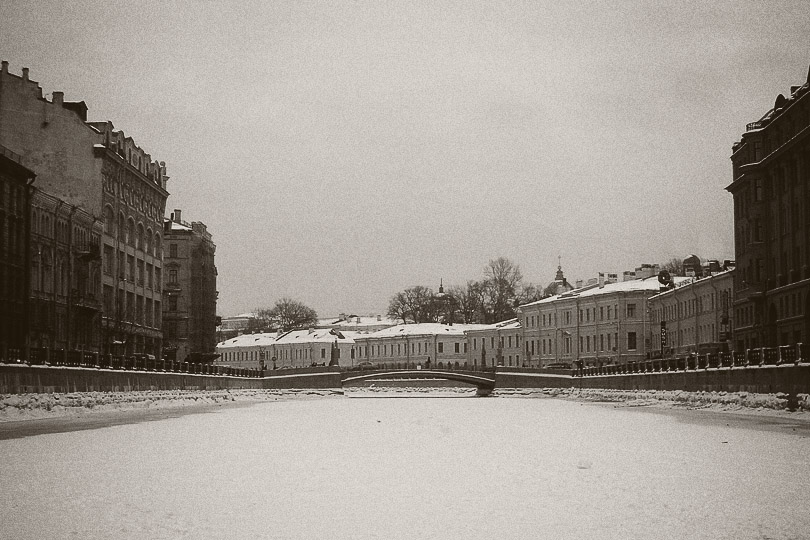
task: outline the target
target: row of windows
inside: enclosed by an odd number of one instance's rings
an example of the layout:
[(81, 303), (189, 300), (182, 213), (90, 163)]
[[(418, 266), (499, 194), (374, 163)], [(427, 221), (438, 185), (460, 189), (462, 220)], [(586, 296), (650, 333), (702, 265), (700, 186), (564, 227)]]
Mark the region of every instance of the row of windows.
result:
[(8, 210), (13, 215), (19, 215), (25, 212), (23, 200), (24, 201), (25, 186), (20, 183), (12, 181), (7, 181), (7, 177), (4, 176), (0, 178), (0, 208)]
[[(410, 342), (410, 352), (407, 343), (399, 343), (390, 345), (386, 344), (378, 345), (370, 345), (365, 347), (365, 354), (374, 357), (392, 357), (401, 356), (409, 354), (416, 355), (429, 354), (432, 350), (429, 346), (429, 342)], [(452, 344), (454, 353), (468, 353), (467, 342), (455, 342)], [(445, 342), (437, 342), (437, 353), (445, 353)], [(360, 356), (363, 357), (364, 347), (359, 347)]]
[(116, 295), (114, 288), (105, 284), (104, 289), (104, 312), (107, 317), (116, 321), (129, 322), (156, 328), (161, 327), (162, 313), (161, 302), (141, 295), (119, 289)]
[(105, 206), (105, 223), (104, 221), (105, 233), (114, 238), (117, 232), (118, 238), (121, 243), (135, 247), (135, 249), (142, 250), (146, 253), (158, 258), (162, 257), (161, 237), (159, 232), (153, 232), (151, 228), (145, 228), (142, 223), (135, 224), (133, 217), (125, 218), (124, 213), (119, 213), (116, 232), (116, 221), (114, 217), (114, 212), (111, 206)]
[[(694, 316), (702, 313), (713, 312), (716, 308), (716, 292), (711, 292), (682, 301), (663, 306), (653, 311), (653, 323), (663, 321), (671, 321)], [(728, 310), (730, 298), (730, 290), (725, 290), (720, 292), (720, 307)]]
[[(515, 334), (515, 335), (499, 336), (499, 345), (502, 349), (504, 347), (513, 348), (513, 336), (514, 338), (514, 348), (520, 348), (520, 334)], [(490, 335), (489, 339), (491, 351), (495, 349), (495, 337)], [(473, 345), (473, 350), (478, 350), (478, 343), (477, 338), (471, 338), (470, 340)], [(481, 346), (482, 350), (486, 349), (486, 337), (481, 338)], [(466, 343), (465, 345), (465, 353), (466, 351)]]
[[(119, 279), (133, 283), (140, 287), (144, 287), (160, 292), (162, 284), (162, 269), (144, 261), (144, 260), (119, 250), (117, 259), (118, 275)], [(104, 245), (103, 269), (104, 273), (109, 276), (115, 275), (114, 272), (113, 262), (115, 261), (114, 250), (111, 246)], [(177, 271), (175, 270), (170, 276), (170, 283), (176, 283), (177, 279)]]
[[(618, 304), (580, 309), (578, 313), (578, 323), (584, 323), (608, 320), (614, 320), (619, 318), (619, 308)], [(558, 326), (558, 319), (556, 311), (555, 313), (542, 313), (538, 316), (526, 316), (524, 323), (525, 328), (534, 328), (538, 327), (538, 322), (540, 327), (554, 327)], [(636, 303), (628, 303), (626, 306), (626, 318), (634, 318), (637, 314)], [(568, 310), (560, 313), (561, 324), (566, 325), (571, 325), (571, 311)]]
[(37, 248), (37, 251), (31, 262), (31, 287), (34, 292), (55, 293), (62, 296), (67, 296), (69, 288), (84, 291), (99, 291), (100, 277), (96, 271), (91, 270), (86, 273), (75, 271), (71, 272), (71, 266), (66, 255), (57, 256), (53, 260), (49, 248)]

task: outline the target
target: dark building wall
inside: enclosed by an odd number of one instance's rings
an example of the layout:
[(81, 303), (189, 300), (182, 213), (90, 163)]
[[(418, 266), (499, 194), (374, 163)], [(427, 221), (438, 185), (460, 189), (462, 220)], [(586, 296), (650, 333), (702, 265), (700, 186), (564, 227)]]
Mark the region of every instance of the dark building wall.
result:
[(29, 306), (28, 293), (29, 239), (30, 191), (29, 182), (33, 180), (35, 174), (18, 163), (20, 158), (0, 145), (0, 359), (22, 357), (27, 341), (27, 325)]
[(734, 343), (737, 350), (766, 346), (782, 345), (810, 341), (810, 188), (810, 71), (806, 83), (792, 87), (789, 97), (778, 96), (772, 109), (758, 121), (749, 123), (746, 131), (732, 149), (733, 183), (727, 187), (734, 199), (736, 272), (734, 313), (735, 323)]
[[(101, 251), (103, 265), (102, 282), (102, 346), (105, 352), (129, 355), (140, 353), (160, 355), (161, 346), (161, 309), (162, 223), (167, 195), (165, 163), (154, 161), (128, 137), (109, 122), (87, 122), (87, 108), (84, 102), (66, 102), (62, 92), (54, 91), (50, 100), (44, 98), (42, 88), (29, 78), (28, 70), (23, 68), (21, 77), (9, 72), (7, 62), (2, 62), (0, 73), (0, 143), (23, 157), (22, 163), (37, 175), (37, 188), (71, 205), (81, 208), (104, 224)], [(149, 287), (147, 277), (141, 278), (140, 267), (153, 269), (153, 285)]]
[(58, 351), (79, 350), (98, 353), (100, 345), (101, 290), (100, 275), (101, 269), (100, 240), (102, 229), (101, 223), (89, 213), (34, 188), (31, 199), (30, 224), (30, 289), (29, 346), (33, 349), (43, 349), (54, 354)]
[(213, 360), (216, 347), (216, 285), (215, 246), (205, 224), (198, 222), (187, 223), (181, 220), (181, 210), (175, 210), (171, 219), (164, 223), (164, 232), (167, 249), (165, 256), (166, 285), (164, 292), (163, 312), (166, 338), (165, 354), (179, 361), (207, 362)]

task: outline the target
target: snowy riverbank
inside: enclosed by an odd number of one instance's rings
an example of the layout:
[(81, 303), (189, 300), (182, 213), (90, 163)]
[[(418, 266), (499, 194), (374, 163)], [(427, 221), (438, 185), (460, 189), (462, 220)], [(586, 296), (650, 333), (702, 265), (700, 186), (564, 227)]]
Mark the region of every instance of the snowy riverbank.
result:
[[(79, 417), (101, 412), (105, 413), (187, 409), (234, 404), (245, 404), (292, 399), (331, 397), (344, 395), (342, 390), (246, 390), (185, 391), (94, 392), (59, 394), (0, 394), (0, 422), (24, 421), (46, 418)], [(758, 394), (743, 392), (697, 392), (642, 390), (634, 391), (603, 389), (548, 388), (544, 389), (499, 389), (493, 392), (492, 397), (554, 398), (593, 402), (610, 402), (620, 406), (687, 409), (706, 409), (731, 412), (780, 415), (787, 414), (810, 418), (810, 394), (798, 394), (792, 401), (787, 394)], [(393, 393), (406, 397), (473, 397), (476, 389), (468, 387), (371, 387), (346, 388), (345, 394), (351, 397), (362, 397)]]
[(234, 403), (264, 402), (297, 397), (323, 397), (343, 394), (337, 390), (265, 390), (242, 389), (238, 390), (184, 391), (81, 392), (62, 394), (0, 394), (0, 422), (28, 420), (43, 418), (70, 417), (102, 412), (177, 409), (192, 407), (224, 405)]
[(793, 410), (797, 413), (810, 414), (810, 394), (799, 394), (792, 396), (783, 393), (771, 394), (761, 394), (745, 392), (697, 392), (653, 390), (579, 389), (575, 388), (547, 388), (543, 389), (497, 389), (493, 395), (500, 396), (542, 396), (592, 402), (612, 402), (628, 406), (671, 407), (693, 409), (711, 409), (736, 412), (756, 411), (760, 412), (777, 411), (787, 412)]

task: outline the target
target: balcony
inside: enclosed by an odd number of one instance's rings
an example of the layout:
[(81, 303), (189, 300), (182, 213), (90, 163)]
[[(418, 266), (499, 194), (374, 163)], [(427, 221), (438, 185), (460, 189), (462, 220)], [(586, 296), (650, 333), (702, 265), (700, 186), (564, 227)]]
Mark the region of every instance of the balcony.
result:
[(102, 259), (101, 258), (101, 254), (100, 247), (98, 243), (88, 243), (79, 247), (76, 252), (79, 259), (87, 261), (98, 260)]
[(168, 291), (177, 291), (181, 290), (181, 287), (179, 283), (175, 282), (171, 283), (168, 283), (164, 284), (164, 289)]
[(102, 305), (99, 299), (93, 293), (82, 293), (77, 289), (72, 289), (71, 294), (71, 303), (76, 306), (92, 310), (100, 311), (102, 309)]

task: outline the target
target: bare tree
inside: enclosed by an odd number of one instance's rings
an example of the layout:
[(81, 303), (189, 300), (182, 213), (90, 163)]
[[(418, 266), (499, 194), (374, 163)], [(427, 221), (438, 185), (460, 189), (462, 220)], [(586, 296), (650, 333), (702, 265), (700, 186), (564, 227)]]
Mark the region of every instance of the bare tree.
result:
[(484, 303), (484, 285), (480, 282), (472, 281), (468, 281), (466, 286), (456, 286), (451, 288), (449, 293), (454, 300), (456, 309), (455, 314), (459, 317), (460, 322), (468, 324), (482, 322), (484, 319), (485, 308)]
[(284, 332), (313, 326), (318, 323), (317, 313), (311, 308), (298, 301), (288, 298), (282, 298), (276, 302), (272, 309), (258, 309), (258, 317), (267, 323), (267, 327), (276, 328)]
[(485, 322), (497, 322), (515, 317), (514, 304), (522, 285), (523, 276), (518, 265), (503, 256), (490, 261), (484, 269), (485, 279), (485, 287), (492, 320)]
[(515, 302), (515, 306), (527, 304), (541, 299), (545, 297), (543, 289), (529, 283), (522, 286), (518, 294)]
[(661, 270), (665, 270), (669, 272), (672, 276), (679, 276), (683, 275), (683, 259), (681, 258), (673, 257), (666, 262), (660, 265)]
[(432, 289), (419, 285), (404, 290), (393, 296), (390, 300), (387, 315), (392, 318), (401, 320), (405, 323), (411, 322), (415, 323), (428, 322), (434, 322), (438, 320), (439, 314), (438, 304)]

